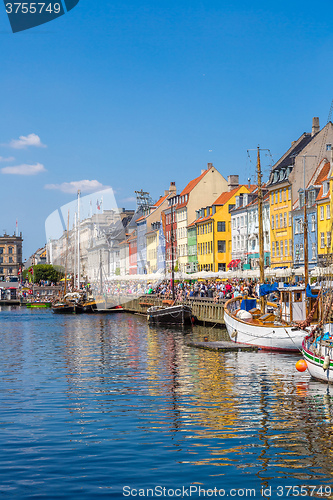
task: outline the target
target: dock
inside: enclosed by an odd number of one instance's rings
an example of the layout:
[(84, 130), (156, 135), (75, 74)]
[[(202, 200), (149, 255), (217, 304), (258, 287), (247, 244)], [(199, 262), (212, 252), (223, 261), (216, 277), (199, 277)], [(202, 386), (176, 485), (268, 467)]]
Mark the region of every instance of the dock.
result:
[(190, 342), (186, 343), (186, 346), (191, 347), (213, 351), (230, 352), (237, 351), (235, 352), (242, 351), (258, 351), (258, 347), (246, 344), (237, 343), (230, 341), (208, 341), (206, 342)]
[[(189, 305), (192, 309), (193, 316), (195, 317), (196, 322), (206, 325), (207, 324), (219, 326), (224, 326), (224, 303), (216, 303), (213, 299), (207, 298), (194, 298), (181, 302), (175, 300), (175, 305), (184, 304)], [(123, 308), (127, 312), (145, 315), (147, 314), (147, 309), (152, 306), (161, 306), (170, 305), (170, 300), (168, 301), (150, 295), (146, 295), (129, 301), (123, 304)]]

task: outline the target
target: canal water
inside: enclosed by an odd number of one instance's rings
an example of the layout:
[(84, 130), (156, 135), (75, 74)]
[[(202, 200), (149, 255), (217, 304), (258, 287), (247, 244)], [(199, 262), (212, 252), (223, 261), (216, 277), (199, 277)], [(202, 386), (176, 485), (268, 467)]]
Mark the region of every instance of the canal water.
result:
[(51, 311), (2, 308), (0, 312), (0, 383), (1, 401), (0, 424), (0, 498), (76, 499), (153, 497), (157, 498), (184, 497), (282, 498), (297, 496), (332, 498), (333, 414), (333, 391), (294, 370), (298, 356), (258, 353), (220, 353), (201, 350), (186, 345), (189, 340), (220, 339), (226, 334), (222, 330), (198, 327), (185, 332), (148, 326), (145, 317), (127, 314), (67, 316), (53, 315)]

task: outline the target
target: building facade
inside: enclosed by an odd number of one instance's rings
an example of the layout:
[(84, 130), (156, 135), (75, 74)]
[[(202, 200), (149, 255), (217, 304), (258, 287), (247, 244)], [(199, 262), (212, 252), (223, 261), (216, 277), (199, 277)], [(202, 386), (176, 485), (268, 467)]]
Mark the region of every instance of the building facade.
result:
[(12, 236), (5, 234), (0, 237), (0, 281), (8, 281), (12, 278), (17, 278), (20, 269), (22, 269), (22, 232), (19, 237), (14, 234)]

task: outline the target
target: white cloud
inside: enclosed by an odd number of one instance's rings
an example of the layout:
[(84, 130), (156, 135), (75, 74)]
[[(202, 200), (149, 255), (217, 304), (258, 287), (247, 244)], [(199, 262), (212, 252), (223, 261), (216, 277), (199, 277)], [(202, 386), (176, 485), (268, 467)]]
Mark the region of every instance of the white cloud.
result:
[(58, 190), (63, 191), (61, 192), (73, 194), (79, 190), (83, 193), (90, 193), (110, 188), (109, 186), (105, 186), (96, 180), (83, 180), (79, 181), (65, 182), (61, 184), (48, 184), (44, 186), (45, 189)]
[(10, 162), (15, 160), (15, 158), (13, 157), (9, 157), (7, 158), (0, 156), (0, 162)]
[(48, 147), (42, 143), (40, 137), (33, 133), (26, 136), (20, 136), (19, 139), (12, 139), (9, 144), (9, 147), (16, 149), (25, 149), (30, 146), (39, 147), (39, 148), (43, 148)]
[(35, 175), (39, 173), (44, 172), (46, 171), (45, 166), (39, 163), (37, 163), (34, 165), (22, 164), (17, 166), (7, 167), (2, 168), (1, 171), (2, 174), (20, 175), (27, 176)]

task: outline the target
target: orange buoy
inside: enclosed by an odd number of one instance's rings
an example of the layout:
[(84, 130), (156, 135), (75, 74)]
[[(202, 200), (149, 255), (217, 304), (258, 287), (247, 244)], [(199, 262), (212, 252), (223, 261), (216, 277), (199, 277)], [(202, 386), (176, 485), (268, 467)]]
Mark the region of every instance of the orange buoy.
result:
[(303, 359), (301, 359), (297, 361), (295, 367), (296, 365), (296, 369), (300, 372), (302, 372), (306, 371), (307, 367), (307, 364), (305, 360)]

